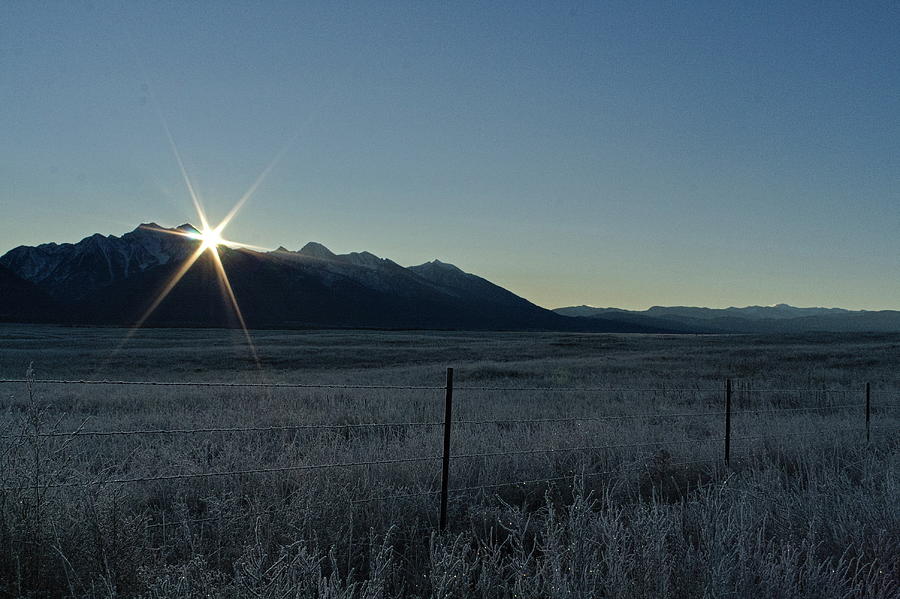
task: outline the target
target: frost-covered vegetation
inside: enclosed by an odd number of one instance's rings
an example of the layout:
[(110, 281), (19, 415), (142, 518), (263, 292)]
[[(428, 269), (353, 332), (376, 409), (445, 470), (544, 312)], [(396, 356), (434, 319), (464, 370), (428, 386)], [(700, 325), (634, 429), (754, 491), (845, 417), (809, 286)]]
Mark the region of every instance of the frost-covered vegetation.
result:
[[(613, 448), (453, 459), (450, 487), (465, 488), (553, 477), (556, 481), (465, 490), (451, 495), (449, 531), (436, 534), (438, 496), (440, 462), (430, 461), (170, 479), (165, 476), (441, 456), (443, 394), (440, 390), (306, 389), (3, 385), (0, 459), (0, 596), (314, 597), (900, 597), (900, 521), (897, 482), (899, 382), (895, 370), (900, 343), (898, 336), (724, 337), (660, 337), (552, 334), (285, 332), (257, 332), (259, 369), (239, 336), (225, 331), (142, 331), (117, 352), (122, 330), (0, 327), (0, 376), (21, 379), (32, 360), (38, 378), (441, 386), (445, 367), (455, 366), (458, 387), (554, 387), (559, 392), (456, 390), (454, 418), (453, 452), (456, 456), (572, 447)], [(735, 378), (732, 466), (722, 466), (722, 380)], [(47, 436), (72, 431), (151, 431), (160, 429), (207, 430), (174, 434)], [(872, 443), (864, 443), (863, 383), (874, 389)], [(299, 424), (359, 424), (372, 422), (427, 424), (378, 428), (289, 429)], [(574, 417), (598, 420), (525, 423), (509, 421)], [(564, 391), (595, 386), (606, 391)], [(152, 478), (125, 484), (104, 481)]]

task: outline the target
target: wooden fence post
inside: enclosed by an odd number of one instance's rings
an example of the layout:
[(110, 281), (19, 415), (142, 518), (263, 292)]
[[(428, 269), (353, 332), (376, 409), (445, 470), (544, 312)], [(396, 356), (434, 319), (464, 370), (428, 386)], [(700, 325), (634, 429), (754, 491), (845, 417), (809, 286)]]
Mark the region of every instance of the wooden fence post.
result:
[(725, 425), (724, 448), (724, 461), (726, 466), (730, 466), (730, 452), (731, 430), (731, 414), (732, 392), (732, 382), (729, 377), (725, 382)]
[(865, 419), (866, 437), (867, 445), (870, 441), (870, 414), (871, 400), (870, 402), (871, 394), (871, 387), (868, 381), (865, 386)]
[(443, 451), (442, 471), (440, 505), (440, 531), (443, 532), (447, 526), (448, 516), (447, 512), (448, 506), (449, 477), (450, 459), (451, 435), (452, 409), (453, 381), (453, 367), (447, 368), (446, 381), (444, 422)]

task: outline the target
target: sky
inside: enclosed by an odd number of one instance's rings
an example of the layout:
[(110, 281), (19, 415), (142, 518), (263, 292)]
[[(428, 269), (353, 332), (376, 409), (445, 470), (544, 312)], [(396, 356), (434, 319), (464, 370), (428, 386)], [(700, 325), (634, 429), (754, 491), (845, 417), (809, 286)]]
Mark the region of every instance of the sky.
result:
[(313, 239), (339, 253), (366, 250), (408, 266), (438, 258), (493, 281), (547, 308), (583, 304), (641, 309), (654, 305), (744, 306), (776, 304), (900, 310), (900, 4), (895, 3), (439, 2), (20, 2), (0, 6), (0, 254), (23, 243), (74, 242), (95, 232), (120, 235), (147, 221), (169, 226), (198, 221), (167, 137), (168, 128), (212, 220), (223, 217), (268, 166), (270, 171), (224, 233), (227, 238), (264, 247), (298, 249)]

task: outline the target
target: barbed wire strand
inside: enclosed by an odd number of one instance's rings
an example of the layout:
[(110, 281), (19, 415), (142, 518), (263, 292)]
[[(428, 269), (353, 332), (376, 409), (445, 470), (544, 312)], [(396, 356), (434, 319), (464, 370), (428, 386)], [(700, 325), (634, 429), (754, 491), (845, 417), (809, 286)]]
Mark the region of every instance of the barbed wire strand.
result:
[(751, 440), (765, 438), (778, 438), (794, 436), (817, 435), (852, 432), (865, 432), (865, 427), (849, 427), (847, 428), (834, 429), (811, 431), (795, 432), (775, 434), (765, 435), (754, 435), (748, 436), (732, 437), (732, 441)]
[[(90, 437), (138, 435), (142, 436), (188, 434), (236, 433), (261, 432), (281, 432), (297, 430), (384, 429), (406, 427), (442, 427), (444, 422), (411, 421), (407, 422), (329, 424), (307, 424), (254, 427), (213, 427), (189, 429), (146, 429), (103, 431), (71, 431), (8, 435), (0, 435), (1, 439)], [(588, 417), (575, 417), (531, 419), (453, 420), (453, 425), (505, 425), (592, 422), (639, 419), (707, 417), (725, 415), (725, 411), (713, 412), (669, 413), (649, 413), (630, 415), (619, 415)], [(747, 414), (775, 414), (785, 412), (793, 412), (856, 408), (863, 409), (865, 404), (845, 404), (833, 406), (744, 410), (731, 411), (732, 415)], [(881, 405), (875, 408), (893, 407)]]
[[(29, 489), (72, 488), (81, 488), (117, 484), (128, 484), (148, 482), (235, 476), (300, 471), (308, 471), (350, 467), (411, 463), (442, 460), (441, 456), (428, 457), (318, 464), (237, 470), (220, 472), (185, 473), (140, 477), (100, 480), (72, 483), (54, 483), (2, 488), (0, 491), (7, 492)], [(682, 440), (596, 446), (519, 450), (451, 455), (450, 460), (459, 459), (543, 454), (600, 450), (702, 443), (725, 440), (723, 438), (709, 437)], [(789, 433), (782, 435), (774, 435), (750, 437), (737, 437), (733, 440), (746, 440), (756, 438), (786, 436), (798, 434), (820, 434), (821, 430), (807, 433)]]
[[(556, 482), (564, 480), (570, 480), (618, 474), (626, 472), (634, 472), (646, 470), (646, 465), (636, 468), (625, 468), (598, 472), (575, 474), (555, 477), (515, 481), (500, 483), (496, 483), (466, 487), (453, 488), (448, 490), (449, 493), (466, 492), (513, 486), (533, 484), (548, 482)], [(719, 460), (696, 460), (690, 461), (664, 464), (665, 467), (674, 467), (698, 464), (699, 463), (711, 463)]]
[(32, 381), (25, 379), (0, 379), (0, 384), (30, 383), (39, 384), (66, 385), (91, 385), (187, 387), (243, 388), (288, 388), (321, 389), (416, 390), (430, 390), (434, 391), (445, 390), (445, 386), (382, 385), (309, 384), (293, 383), (239, 383), (217, 382), (194, 382), (97, 380), (36, 379)]
[[(158, 528), (170, 526), (175, 527), (219, 521), (228, 522), (267, 515), (274, 513), (278, 510), (264, 510), (245, 514), (229, 515), (222, 515), (196, 519), (184, 520), (174, 520), (170, 522), (157, 522), (145, 524), (145, 529)], [(381, 534), (393, 540), (400, 540), (408, 542), (415, 540), (422, 541), (430, 539), (431, 533), (440, 534), (435, 524), (425, 527), (418, 527), (411, 529), (392, 530)], [(369, 537), (346, 542), (346, 546), (357, 548), (371, 548), (374, 544), (378, 549), (387, 540)], [(419, 537), (420, 533), (429, 533), (427, 537)]]
[[(474, 391), (500, 391), (559, 392), (571, 391), (586, 392), (657, 392), (661, 393), (668, 392), (691, 393), (724, 393), (724, 388), (706, 388), (660, 387), (656, 388), (652, 387), (643, 388), (637, 387), (493, 387), (455, 386), (453, 390)], [(746, 389), (734, 388), (733, 393), (753, 394), (758, 393), (838, 393), (842, 394), (857, 393), (864, 393), (858, 389), (828, 389), (806, 388), (758, 389)], [(886, 390), (880, 393), (888, 393)]]
[(117, 484), (127, 484), (160, 481), (166, 481), (199, 478), (209, 478), (298, 471), (307, 471), (351, 467), (435, 461), (440, 461), (441, 456), (436, 457), (404, 458), (389, 460), (376, 460), (353, 462), (305, 465), (237, 470), (220, 472), (184, 473), (143, 477), (124, 478), (72, 483), (52, 483), (0, 489), (5, 492), (29, 489), (70, 488), (98, 486)]
[(864, 393), (863, 389), (838, 389), (816, 388), (791, 388), (759, 389), (753, 388), (747, 389), (743, 389), (735, 387), (732, 392), (735, 394), (741, 393), (745, 394), (768, 393), (806, 393), (845, 394)]
[[(286, 383), (282, 382), (262, 383), (153, 381), (99, 380), (76, 379), (36, 379), (30, 382), (37, 384), (74, 385), (110, 385), (198, 387), (247, 388), (299, 388), (322, 389), (374, 389), (397, 390), (445, 390), (446, 386), (422, 385), (363, 385)], [(459, 385), (453, 390), (466, 391), (553, 392), (670, 392), (693, 393), (723, 393), (723, 388), (645, 387), (497, 387)], [(805, 388), (755, 389), (734, 389), (735, 393), (753, 394), (760, 393), (862, 393), (857, 389), (827, 389)], [(0, 384), (23, 384), (29, 382), (28, 379), (0, 379)], [(875, 390), (871, 392), (881, 394), (892, 392), (881, 390)]]
[[(36, 379), (30, 382), (37, 384), (72, 385), (109, 385), (142, 386), (209, 387), (259, 388), (370, 389), (417, 390), (445, 390), (446, 386), (385, 385), (308, 384), (298, 383), (246, 383), (212, 382), (147, 381), (66, 379)], [(612, 392), (623, 391), (646, 392), (722, 392), (722, 389), (686, 388), (620, 388), (598, 387), (504, 387), (469, 386), (454, 386), (454, 390), (471, 391), (508, 391), (549, 392)], [(28, 379), (0, 379), (0, 384), (23, 384), (29, 382)]]
[[(440, 490), (429, 491), (407, 494), (381, 496), (370, 498), (366, 498), (354, 501), (354, 503), (364, 503), (372, 501), (384, 501), (389, 500), (440, 494)], [(627, 471), (635, 464), (651, 458), (656, 454), (646, 454), (635, 460), (630, 461), (627, 466), (623, 466), (618, 470)], [(577, 475), (570, 474), (565, 477), (557, 477), (560, 478), (570, 478)], [(551, 479), (534, 479), (537, 480), (557, 480), (556, 477)], [(452, 492), (452, 489), (447, 491)]]
[[(188, 429), (148, 429), (105, 431), (71, 431), (10, 435), (0, 435), (0, 439), (51, 438), (120, 436), (137, 435), (141, 436), (160, 435), (221, 433), (266, 432), (280, 432), (294, 430), (315, 430), (367, 428), (390, 428), (422, 426), (427, 427), (442, 427), (444, 422), (393, 422), (389, 423), (323, 424), (271, 426), (265, 427), (219, 427)], [(676, 414), (648, 414), (574, 418), (471, 420), (454, 420), (453, 425), (528, 424), (535, 424), (561, 422), (586, 422), (643, 418), (656, 418), (721, 415), (725, 412), (708, 412), (710, 413)]]
[(608, 449), (615, 449), (639, 447), (648, 447), (664, 445), (676, 445), (696, 443), (703, 443), (715, 441), (723, 441), (725, 438), (708, 437), (704, 438), (689, 439), (670, 441), (662, 441), (628, 444), (555, 448), (520, 450), (515, 450), (500, 452), (490, 452), (467, 454), (462, 454), (450, 455), (451, 460), (456, 459), (490, 457), (497, 457), (519, 455), (526, 455), (541, 454), (563, 452), (596, 451)]
[(428, 491), (381, 496), (370, 497), (354, 500), (350, 503), (359, 504), (380, 501), (387, 501), (392, 500), (413, 498), (440, 494), (441, 490), (431, 490), (433, 491)]
[[(509, 482), (448, 489), (448, 493), (459, 492), (524, 484), (529, 484), (567, 480), (628, 472), (641, 471), (646, 469), (646, 464), (640, 467), (623, 468), (600, 472), (572, 474), (562, 476)], [(441, 494), (440, 489), (421, 492), (390, 495), (371, 497), (356, 500), (352, 503), (367, 503), (377, 501), (385, 501), (420, 497)], [(667, 467), (671, 467), (718, 462), (719, 458), (714, 459), (696, 460), (666, 464)], [(652, 454), (643, 457), (642, 460), (648, 460), (653, 458)]]
[(104, 431), (78, 431), (9, 435), (0, 436), (3, 439), (9, 439), (43, 437), (111, 436), (192, 434), (250, 432), (279, 432), (295, 430), (324, 430), (366, 428), (389, 428), (422, 426), (427, 427), (443, 427), (443, 422), (392, 422), (390, 423), (319, 424), (299, 425), (291, 425), (260, 427), (231, 427), (184, 429), (155, 429)]
[(649, 413), (630, 415), (613, 415), (607, 416), (585, 417), (548, 418), (538, 419), (507, 419), (485, 420), (454, 420), (452, 424), (469, 425), (510, 424), (532, 424), (566, 422), (586, 422), (651, 418), (702, 417), (718, 415), (724, 415), (725, 411), (713, 412), (675, 413), (659, 413), (655, 414)]
[[(562, 422), (580, 422), (653, 418), (671, 418), (720, 416), (725, 415), (726, 411), (711, 411), (713, 412), (659, 413), (647, 413), (628, 415), (618, 415), (587, 417), (548, 418), (540, 419), (508, 419), (486, 420), (454, 420), (452, 424), (475, 425), (502, 424), (532, 424)], [(797, 411), (808, 411), (849, 408), (864, 408), (864, 404), (845, 404), (843, 405), (796, 408), (770, 408), (754, 410), (732, 410), (732, 414), (769, 412), (774, 413)]]
[(845, 404), (841, 405), (825, 406), (811, 407), (789, 408), (769, 408), (745, 410), (733, 410), (731, 415), (738, 414), (761, 413), (774, 413), (789, 412), (810, 411), (836, 409), (858, 408), (863, 409), (865, 408), (865, 404)]
[(724, 393), (724, 390), (720, 388), (667, 388), (661, 387), (657, 388), (623, 387), (505, 387), (471, 386), (462, 385), (460, 386), (454, 386), (454, 390), (491, 392), (495, 391), (514, 392), (670, 392), (693, 393), (713, 393), (717, 392)]

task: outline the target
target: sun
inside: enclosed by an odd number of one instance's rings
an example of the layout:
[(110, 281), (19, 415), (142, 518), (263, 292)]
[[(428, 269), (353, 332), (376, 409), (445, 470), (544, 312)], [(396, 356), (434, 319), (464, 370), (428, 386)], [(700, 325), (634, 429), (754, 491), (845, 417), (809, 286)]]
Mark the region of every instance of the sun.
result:
[(204, 226), (202, 230), (188, 236), (201, 241), (200, 252), (208, 250), (217, 251), (218, 245), (223, 245), (227, 242), (222, 238), (220, 229)]

